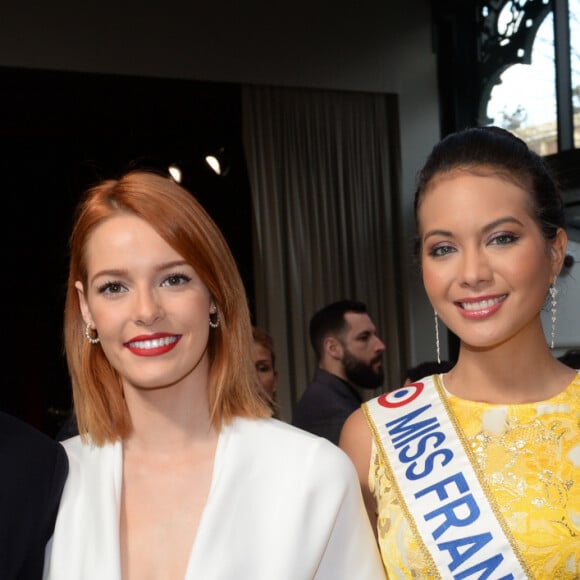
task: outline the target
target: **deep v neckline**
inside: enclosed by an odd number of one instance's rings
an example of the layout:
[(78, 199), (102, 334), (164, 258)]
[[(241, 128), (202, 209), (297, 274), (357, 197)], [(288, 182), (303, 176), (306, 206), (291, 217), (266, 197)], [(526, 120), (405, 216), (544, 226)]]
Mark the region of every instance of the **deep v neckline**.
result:
[[(222, 472), (225, 463), (224, 456), (230, 436), (231, 426), (223, 425), (218, 434), (209, 488), (206, 501), (201, 511), (196, 533), (190, 547), (183, 580), (192, 579), (196, 577), (194, 568), (196, 557), (196, 546), (200, 545), (200, 540), (207, 526), (203, 524), (207, 519), (206, 515), (212, 503), (212, 500), (216, 494), (216, 489), (219, 485), (220, 476)], [(119, 449), (114, 479), (113, 483), (117, 500), (117, 539), (119, 570), (119, 580), (123, 580), (121, 562), (121, 509), (123, 482), (124, 452), (122, 442), (117, 443)]]

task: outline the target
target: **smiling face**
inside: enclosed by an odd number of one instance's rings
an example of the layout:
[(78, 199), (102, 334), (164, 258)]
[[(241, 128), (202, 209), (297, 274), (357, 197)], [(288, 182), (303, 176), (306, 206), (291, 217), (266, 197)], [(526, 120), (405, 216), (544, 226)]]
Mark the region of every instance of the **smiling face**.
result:
[(426, 190), (417, 212), (421, 247), (421, 259), (424, 285), (432, 305), (446, 325), (466, 344), (476, 348), (491, 348), (525, 332), (542, 333), (540, 311), (545, 302), (548, 289), (560, 270), (566, 244), (566, 234), (560, 229), (554, 241), (546, 241), (531, 213), (531, 201), (528, 193), (514, 183), (491, 172), (472, 172), (455, 170), (436, 177)]
[(208, 290), (191, 266), (143, 220), (130, 214), (119, 214), (98, 225), (88, 239), (86, 247), (87, 281), (86, 288), (79, 280), (76, 284), (84, 321), (95, 328), (100, 339), (100, 344), (108, 360), (122, 378), (124, 385), (147, 389), (164, 387), (195, 377), (207, 382), (208, 366), (207, 346), (209, 333), (209, 314), (215, 310)]

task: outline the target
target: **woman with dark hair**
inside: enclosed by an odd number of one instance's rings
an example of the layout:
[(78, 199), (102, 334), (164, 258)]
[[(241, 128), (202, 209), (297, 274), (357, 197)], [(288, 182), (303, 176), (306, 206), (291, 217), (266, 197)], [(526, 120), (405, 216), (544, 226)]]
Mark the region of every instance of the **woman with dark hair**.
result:
[(259, 394), (258, 381), (251, 354), (252, 334), (246, 296), (235, 262), (219, 230), (195, 199), (172, 180), (149, 172), (132, 172), (117, 180), (107, 180), (88, 191), (77, 212), (70, 243), (70, 264), (65, 311), (65, 347), (73, 388), (74, 405), (80, 435), (63, 442), (71, 464), (52, 541), (48, 547), (45, 579), (56, 580), (230, 579), (245, 578), (269, 580), (379, 578), (383, 572), (351, 462), (339, 449), (270, 417), (271, 411)]
[[(557, 320), (557, 282), (567, 247), (562, 199), (542, 159), (511, 133), (494, 127), (469, 129), (450, 135), (435, 146), (420, 174), (415, 200), (417, 249), (421, 264), (424, 287), (438, 318), (460, 338), (458, 361), (444, 374), (434, 374), (370, 401), (348, 419), (340, 443), (354, 461), (389, 578), (580, 578), (580, 376), (551, 355)], [(548, 301), (552, 323), (547, 342), (539, 314)]]
[(580, 370), (580, 349), (568, 349), (565, 353), (561, 355), (558, 359), (564, 364), (575, 370)]

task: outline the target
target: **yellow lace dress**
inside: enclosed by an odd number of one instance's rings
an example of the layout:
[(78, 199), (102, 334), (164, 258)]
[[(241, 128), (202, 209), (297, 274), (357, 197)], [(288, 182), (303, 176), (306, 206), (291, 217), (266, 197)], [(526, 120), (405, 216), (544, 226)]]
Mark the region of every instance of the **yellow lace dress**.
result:
[[(507, 523), (533, 578), (540, 580), (580, 579), (580, 373), (563, 392), (549, 400), (537, 403), (510, 405), (500, 405), (468, 401), (449, 395), (449, 403), (459, 422), (496, 502), (496, 506)], [(382, 463), (374, 441), (368, 482), (377, 502), (379, 546), (389, 579), (424, 579), (439, 578), (437, 571), (430, 568), (402, 511), (397, 493), (391, 484), (390, 468)]]

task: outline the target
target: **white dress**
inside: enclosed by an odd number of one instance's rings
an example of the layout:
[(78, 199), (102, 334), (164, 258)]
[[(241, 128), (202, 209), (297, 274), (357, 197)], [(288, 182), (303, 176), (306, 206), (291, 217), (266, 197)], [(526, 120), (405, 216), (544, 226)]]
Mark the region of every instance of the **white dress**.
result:
[[(342, 451), (327, 441), (273, 419), (254, 420), (238, 418), (220, 432), (209, 495), (191, 552), (184, 580), (373, 580), (386, 578), (363, 503), (354, 467)], [(69, 457), (70, 466), (53, 537), (47, 547), (44, 580), (121, 580), (119, 529), (122, 476), (122, 446), (120, 442), (100, 447), (83, 444), (78, 436), (63, 442)]]

